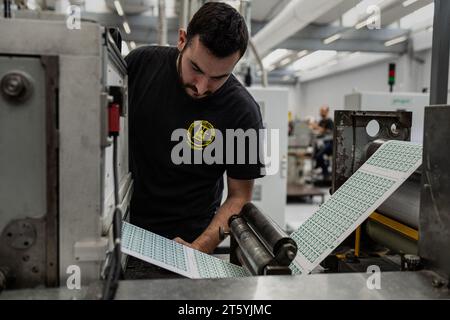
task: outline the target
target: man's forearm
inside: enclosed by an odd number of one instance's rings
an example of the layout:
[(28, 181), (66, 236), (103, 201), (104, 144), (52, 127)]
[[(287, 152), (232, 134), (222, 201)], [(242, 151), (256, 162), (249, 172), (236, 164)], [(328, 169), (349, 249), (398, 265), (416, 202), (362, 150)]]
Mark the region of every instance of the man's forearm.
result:
[(228, 222), (229, 218), (233, 215), (238, 214), (241, 210), (243, 206), (247, 201), (245, 198), (237, 197), (229, 197), (222, 205), (217, 212), (210, 224), (207, 228), (192, 244), (193, 247), (201, 251), (208, 253), (212, 253), (221, 241), (219, 237), (219, 228), (223, 227), (225, 231), (229, 231)]

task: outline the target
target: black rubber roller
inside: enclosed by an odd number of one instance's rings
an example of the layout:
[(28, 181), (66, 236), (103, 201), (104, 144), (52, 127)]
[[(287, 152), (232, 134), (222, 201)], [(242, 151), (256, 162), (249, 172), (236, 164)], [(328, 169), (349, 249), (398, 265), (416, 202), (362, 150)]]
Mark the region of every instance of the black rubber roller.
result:
[(236, 252), (238, 259), (242, 265), (248, 268), (252, 274), (259, 275), (263, 275), (266, 266), (270, 265), (273, 259), (271, 255), (265, 247), (250, 228), (242, 217), (236, 217), (230, 221), (230, 228), (233, 235), (238, 244), (237, 252)]
[(284, 266), (289, 266), (297, 254), (297, 246), (294, 240), (289, 237), (271, 218), (261, 212), (256, 206), (251, 203), (247, 203), (241, 210), (240, 215), (244, 219), (266, 248), (273, 256), (279, 265)]

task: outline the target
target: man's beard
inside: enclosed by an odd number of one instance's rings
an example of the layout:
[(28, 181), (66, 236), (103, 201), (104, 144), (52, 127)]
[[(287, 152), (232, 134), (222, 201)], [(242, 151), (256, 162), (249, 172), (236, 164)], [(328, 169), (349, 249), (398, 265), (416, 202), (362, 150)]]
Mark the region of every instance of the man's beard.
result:
[[(177, 65), (177, 69), (180, 83), (185, 90), (187, 89), (191, 89), (194, 93), (198, 95), (198, 91), (194, 84), (184, 83), (182, 77), (182, 66), (181, 66), (183, 54), (185, 47), (180, 53), (178, 57)], [(208, 91), (203, 94), (204, 95), (198, 96), (194, 96), (195, 99), (198, 99), (206, 97), (212, 94), (212, 92), (210, 91)]]

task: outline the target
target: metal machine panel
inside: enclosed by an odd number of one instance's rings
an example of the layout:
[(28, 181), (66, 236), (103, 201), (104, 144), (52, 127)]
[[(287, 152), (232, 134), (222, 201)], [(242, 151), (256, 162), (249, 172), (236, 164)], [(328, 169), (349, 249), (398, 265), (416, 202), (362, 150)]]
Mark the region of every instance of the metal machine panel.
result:
[(252, 277), (228, 279), (205, 279), (201, 280), (181, 279), (130, 281), (122, 281), (117, 292), (117, 299), (172, 299), (209, 300), (213, 299), (228, 300), (241, 300), (262, 299), (266, 300), (289, 299), (330, 299), (369, 300), (384, 299), (388, 300), (403, 299), (449, 299), (448, 290), (444, 288), (438, 289), (430, 285), (435, 275), (430, 272), (422, 271), (420, 272), (384, 272), (381, 277), (381, 288), (377, 291), (367, 285), (372, 274), (362, 273), (328, 274), (315, 274), (308, 276), (284, 276)]
[[(21, 131), (28, 133), (26, 143), (18, 141), (27, 148), (28, 154), (38, 148), (42, 154), (52, 141), (58, 144), (57, 154), (58, 176), (49, 194), (45, 193), (45, 184), (41, 183), (41, 188), (35, 183), (29, 188), (36, 192), (35, 197), (46, 197), (47, 206), (52, 206), (57, 217), (57, 237), (47, 240), (47, 254), (52, 250), (59, 250), (55, 253), (57, 261), (43, 267), (48, 272), (54, 268), (60, 283), (64, 283), (69, 276), (67, 272), (69, 266), (79, 266), (81, 273), (81, 280), (84, 285), (100, 278), (101, 268), (105, 260), (111, 231), (112, 209), (110, 205), (112, 201), (112, 165), (112, 148), (107, 138), (108, 101), (111, 97), (110, 86), (119, 86), (124, 95), (121, 115), (126, 116), (126, 92), (127, 88), (126, 67), (118, 49), (109, 36), (108, 31), (97, 23), (83, 21), (81, 30), (69, 30), (63, 21), (52, 21), (17, 19), (0, 19), (0, 27), (2, 34), (0, 45), (0, 54), (10, 57), (9, 63), (18, 69), (21, 65), (12, 60), (25, 55), (40, 58), (51, 56), (57, 57), (58, 79), (51, 82), (60, 89), (47, 95), (45, 100), (35, 102), (42, 113), (46, 105), (53, 104), (58, 106), (58, 113), (52, 117), (59, 125), (57, 139), (53, 138), (42, 127), (39, 134), (16, 129), (3, 136), (14, 139), (11, 133), (16, 131), (19, 138)], [(121, 121), (122, 126), (119, 138), (119, 201), (124, 212), (128, 205), (132, 184), (128, 171), (127, 142), (127, 121), (122, 116)], [(46, 159), (40, 160), (39, 156), (34, 156), (35, 160), (15, 160), (22, 169), (22, 175), (14, 176), (5, 172), (8, 182), (18, 180), (23, 182), (28, 169), (33, 168), (33, 173), (27, 181), (38, 180), (36, 166), (42, 167), (42, 160), (49, 169), (52, 163)], [(26, 121), (30, 130), (41, 123), (28, 117)], [(36, 99), (41, 90), (39, 86), (46, 83), (44, 78), (36, 81)], [(31, 145), (30, 138), (37, 139), (42, 138), (42, 134), (46, 134), (44, 142), (38, 140), (39, 144)], [(8, 193), (7, 202), (17, 198)], [(3, 117), (1, 121), (11, 121), (9, 114), (7, 118)], [(41, 207), (42, 200), (36, 201), (36, 206)], [(6, 215), (1, 215), (0, 219), (6, 219)], [(16, 259), (22, 259), (21, 255), (16, 255)], [(7, 148), (15, 148), (12, 143)], [(0, 182), (5, 177), (2, 172)], [(10, 127), (1, 125), (5, 130)], [(0, 223), (0, 232), (4, 229)], [(46, 235), (40, 231), (36, 234)]]
[(55, 106), (46, 98), (54, 93), (53, 84), (57, 83), (57, 57), (22, 57), (0, 56), (0, 79), (1, 83), (0, 104), (0, 201), (2, 205), (0, 209), (0, 268), (14, 273), (14, 287), (33, 286), (43, 283), (54, 286), (57, 282), (57, 211), (55, 195), (55, 187), (57, 183), (56, 144), (56, 130)]
[(375, 111), (409, 111), (413, 112), (412, 121), (411, 142), (422, 143), (423, 139), (424, 108), (429, 104), (429, 94), (409, 92), (397, 92), (393, 93), (383, 92), (357, 92), (345, 96), (345, 109), (348, 110)]
[[(333, 165), (333, 183), (332, 187), (333, 193), (367, 160), (366, 156), (367, 150), (372, 142), (380, 139), (385, 140), (394, 140), (409, 141), (411, 129), (411, 112), (361, 111), (336, 111), (334, 116), (335, 122), (333, 149), (334, 158)], [(372, 136), (367, 133), (367, 126), (374, 121), (379, 125), (379, 130)]]
[(450, 106), (432, 106), (425, 109), (425, 127), (423, 161), (422, 188), (421, 199), (420, 220), (419, 255), (424, 258), (430, 266), (440, 272), (449, 279), (450, 275), (450, 228), (450, 131), (449, 122), (450, 124)]

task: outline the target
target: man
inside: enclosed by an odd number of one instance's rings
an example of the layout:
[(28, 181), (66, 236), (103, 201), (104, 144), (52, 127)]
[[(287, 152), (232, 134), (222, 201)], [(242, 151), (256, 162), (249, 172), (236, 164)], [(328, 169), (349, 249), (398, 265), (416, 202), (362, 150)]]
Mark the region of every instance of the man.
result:
[(314, 158), (316, 162), (315, 168), (321, 168), (323, 180), (329, 180), (329, 175), (328, 164), (325, 160), (324, 155), (331, 156), (333, 152), (333, 133), (334, 125), (333, 120), (329, 118), (329, 106), (325, 105), (320, 108), (320, 113), (321, 119), (318, 124), (314, 122), (310, 127), (317, 136), (318, 138), (323, 144), (317, 148)]
[[(208, 140), (205, 136), (220, 131), (224, 136), (226, 129), (263, 129), (261, 116), (258, 105), (246, 90), (232, 74), (233, 69), (246, 50), (248, 39), (248, 32), (243, 17), (234, 9), (225, 3), (211, 2), (201, 7), (191, 20), (186, 31), (180, 29), (177, 48), (148, 46), (133, 50), (126, 58), (129, 76), (130, 138), (130, 164), (135, 184), (135, 188), (131, 203), (131, 223), (204, 252), (211, 253), (220, 242), (218, 228), (228, 229), (228, 221), (231, 216), (240, 212), (243, 205), (251, 200), (254, 179), (262, 177), (262, 163), (229, 164), (225, 163), (174, 164), (172, 150), (180, 142), (172, 140), (174, 131), (186, 128), (192, 153), (203, 152), (208, 143), (214, 140), (214, 136)], [(222, 206), (223, 172), (227, 172), (228, 196)], [(200, 143), (197, 138), (200, 131)]]

